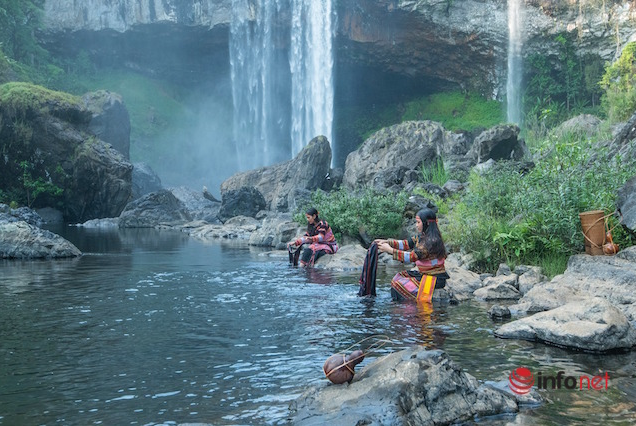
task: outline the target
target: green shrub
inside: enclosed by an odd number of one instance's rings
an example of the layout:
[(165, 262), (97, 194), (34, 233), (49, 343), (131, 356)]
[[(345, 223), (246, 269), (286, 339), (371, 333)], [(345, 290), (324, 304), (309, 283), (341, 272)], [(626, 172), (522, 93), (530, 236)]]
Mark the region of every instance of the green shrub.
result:
[[(373, 239), (380, 238), (396, 237), (400, 234), (403, 224), (403, 214), (407, 199), (406, 193), (392, 194), (381, 193), (368, 189), (358, 194), (353, 194), (343, 189), (327, 193), (319, 191), (312, 194), (311, 205), (317, 209), (322, 219), (327, 220), (338, 238), (344, 235), (354, 237), (358, 236), (361, 230)], [(309, 205), (304, 205), (294, 216), (295, 220), (302, 225), (306, 224), (304, 213)]]
[[(474, 253), (481, 269), (493, 271), (501, 261), (514, 265), (520, 263), (545, 264), (550, 273), (560, 273), (565, 266), (565, 258), (582, 251), (584, 241), (580, 226), (579, 212), (591, 210), (614, 211), (615, 192), (633, 175), (634, 164), (625, 164), (620, 157), (602, 161), (603, 153), (592, 143), (575, 135), (564, 135), (559, 138), (553, 137), (545, 141), (542, 149), (539, 153), (543, 158), (534, 169), (523, 175), (510, 166), (502, 165), (481, 175), (471, 173), (468, 193), (449, 213), (449, 224), (446, 234), (451, 247)], [(615, 241), (622, 247), (633, 245), (632, 237), (619, 227), (614, 230)], [(610, 225), (617, 223), (612, 217)]]
[(23, 185), (28, 207), (32, 207), (37, 198), (41, 195), (46, 195), (53, 198), (59, 198), (63, 193), (63, 189), (54, 184), (50, 177), (47, 179), (40, 177), (35, 178), (31, 175), (34, 170), (34, 166), (27, 161), (23, 161), (19, 164), (22, 170), (22, 176), (21, 180)]

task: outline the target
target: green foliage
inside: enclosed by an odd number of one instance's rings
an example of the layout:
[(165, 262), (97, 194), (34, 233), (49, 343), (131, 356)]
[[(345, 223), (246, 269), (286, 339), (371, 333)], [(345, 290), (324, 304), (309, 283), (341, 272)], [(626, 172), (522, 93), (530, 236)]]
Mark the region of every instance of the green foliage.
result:
[[(546, 262), (553, 272), (558, 273), (561, 266), (566, 267), (563, 258), (582, 250), (584, 241), (580, 228), (579, 212), (601, 209), (610, 212), (614, 210), (615, 192), (633, 175), (634, 163), (624, 164), (620, 156), (604, 162), (593, 158), (604, 158), (601, 151), (589, 141), (576, 135), (547, 138), (539, 155), (544, 158), (533, 170), (523, 175), (510, 165), (503, 165), (481, 175), (471, 174), (468, 194), (449, 213), (449, 224), (446, 234), (450, 246), (474, 253), (483, 270), (495, 270), (499, 263), (506, 262), (510, 264), (529, 263), (534, 264)], [(623, 247), (634, 244), (631, 237), (619, 227), (615, 231), (615, 242)]]
[(37, 198), (41, 195), (47, 195), (53, 198), (59, 198), (63, 193), (63, 189), (54, 184), (51, 178), (46, 179), (42, 177), (34, 178), (32, 174), (34, 171), (34, 166), (27, 161), (23, 161), (19, 164), (22, 170), (22, 176), (21, 180), (23, 185), (24, 190), (28, 207), (32, 207)]
[[(381, 238), (394, 237), (400, 234), (403, 223), (403, 213), (408, 198), (405, 193), (393, 194), (381, 193), (368, 189), (358, 194), (352, 194), (343, 189), (327, 193), (319, 191), (312, 194), (311, 203), (320, 213), (320, 217), (329, 223), (337, 237), (346, 236), (357, 237), (362, 229), (370, 238)], [(304, 212), (308, 206), (304, 206), (296, 213), (295, 218), (301, 224), (306, 224)]]
[(461, 92), (446, 92), (435, 94), (416, 100), (407, 103), (401, 121), (416, 120), (430, 120), (439, 122), (448, 130), (470, 130), (491, 127), (505, 121), (503, 107), (500, 102), (493, 100), (487, 100), (477, 94), (471, 93), (465, 94)]
[(548, 57), (539, 53), (531, 55), (524, 61), (524, 72), (525, 90), (523, 98), (525, 117), (525, 126), (532, 132), (545, 136), (548, 130), (572, 116), (581, 113), (599, 113), (598, 100), (600, 94), (597, 84), (601, 76), (601, 58), (595, 55), (577, 55), (574, 35), (563, 33), (557, 35), (554, 40), (558, 52), (555, 57)]
[(607, 64), (604, 75), (599, 83), (601, 87), (605, 90), (602, 101), (611, 122), (619, 122), (628, 119), (636, 109), (636, 42), (631, 42), (625, 46), (619, 59), (612, 64)]
[(40, 46), (35, 35), (42, 27), (44, 0), (0, 0), (0, 47), (6, 56), (8, 67), (0, 65), (0, 83), (11, 81), (29, 81), (38, 84), (46, 84), (50, 76), (46, 74), (51, 71), (48, 66), (51, 60), (48, 52)]

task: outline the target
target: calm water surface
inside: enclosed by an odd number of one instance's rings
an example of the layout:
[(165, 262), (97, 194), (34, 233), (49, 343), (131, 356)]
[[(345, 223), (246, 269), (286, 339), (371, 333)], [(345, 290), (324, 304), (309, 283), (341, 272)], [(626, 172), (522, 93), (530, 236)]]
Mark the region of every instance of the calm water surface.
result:
[(456, 306), (434, 306), (432, 310), (390, 301), (386, 276), (379, 279), (379, 295), (373, 302), (357, 299), (357, 274), (340, 275), (290, 268), (285, 258), (264, 256), (265, 251), (231, 243), (198, 241), (176, 232), (145, 230), (91, 230), (68, 227), (56, 230), (77, 245), (86, 254), (79, 259), (55, 261), (0, 261), (0, 425), (176, 424), (190, 422), (235, 425), (286, 424), (290, 422), (289, 403), (311, 385), (326, 383), (321, 367), (326, 358), (373, 334), (385, 334), (393, 341), (365, 359), (362, 367), (377, 357), (416, 344), (443, 349), (469, 373), (483, 381), (506, 380), (511, 370), (523, 365), (547, 375), (562, 370), (574, 376), (610, 373), (608, 391), (541, 390), (548, 402), (537, 408), (527, 408), (518, 416), (479, 420), (479, 424), (634, 424), (636, 420), (636, 356), (632, 354), (593, 356), (521, 341), (496, 339), (492, 334), (497, 325), (486, 316), (488, 305), (470, 301)]

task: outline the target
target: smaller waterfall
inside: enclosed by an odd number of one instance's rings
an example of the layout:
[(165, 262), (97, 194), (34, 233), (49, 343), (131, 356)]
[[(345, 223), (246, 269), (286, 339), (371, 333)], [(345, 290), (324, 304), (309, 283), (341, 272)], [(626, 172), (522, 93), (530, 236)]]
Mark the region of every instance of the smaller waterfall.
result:
[(522, 0), (508, 0), (508, 19), (509, 35), (507, 60), (508, 64), (508, 72), (506, 89), (507, 95), (507, 120), (512, 123), (521, 124), (522, 118), (521, 92), (522, 86), (522, 35), (521, 26), (523, 21), (522, 16)]
[(332, 47), (333, 29), (332, 0), (311, 1), (303, 0), (292, 0), (292, 35), (290, 59), (290, 65), (292, 77), (292, 122), (291, 126), (292, 156), (296, 156), (313, 137), (320, 135), (326, 136), (333, 148), (334, 144), (332, 132), (334, 92), (333, 83), (333, 51)]

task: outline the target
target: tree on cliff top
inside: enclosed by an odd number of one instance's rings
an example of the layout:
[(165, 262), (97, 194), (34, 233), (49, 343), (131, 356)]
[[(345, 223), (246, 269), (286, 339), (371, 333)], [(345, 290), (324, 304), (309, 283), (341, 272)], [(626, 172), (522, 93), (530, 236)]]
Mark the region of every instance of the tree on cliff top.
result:
[(0, 43), (5, 54), (15, 60), (33, 66), (38, 57), (42, 56), (46, 52), (38, 44), (35, 37), (35, 32), (41, 25), (44, 2), (44, 0), (0, 0)]

